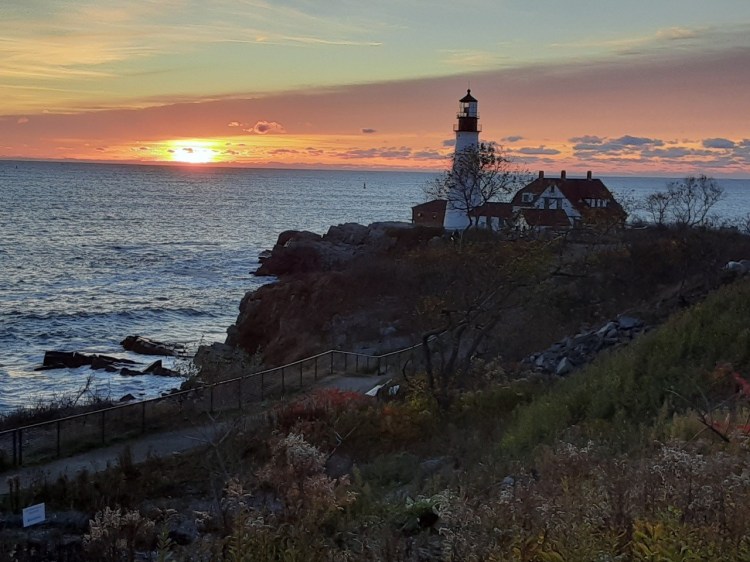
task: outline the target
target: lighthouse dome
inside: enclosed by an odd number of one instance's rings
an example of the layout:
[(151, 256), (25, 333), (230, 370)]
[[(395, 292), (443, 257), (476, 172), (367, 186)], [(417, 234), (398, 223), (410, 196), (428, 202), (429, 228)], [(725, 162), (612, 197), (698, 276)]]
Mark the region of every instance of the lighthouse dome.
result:
[(477, 102), (477, 100), (471, 95), (471, 91), (469, 88), (466, 95), (461, 99), (459, 101), (463, 103)]

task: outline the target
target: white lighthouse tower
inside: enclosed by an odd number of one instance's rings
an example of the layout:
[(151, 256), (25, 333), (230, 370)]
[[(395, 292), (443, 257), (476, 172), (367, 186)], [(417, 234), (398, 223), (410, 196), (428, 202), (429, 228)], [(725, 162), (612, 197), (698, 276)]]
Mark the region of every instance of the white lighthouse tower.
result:
[[(478, 111), (478, 102), (471, 94), (470, 88), (464, 97), (459, 100), (459, 111), (457, 115), (458, 123), (453, 127), (456, 134), (455, 147), (455, 155), (465, 151), (473, 149), (479, 146), (479, 133), (481, 129), (478, 123), (479, 116)], [(460, 203), (464, 198), (462, 194), (468, 191), (465, 186), (457, 186), (456, 189), (462, 192), (461, 196), (449, 196), (446, 208), (444, 227), (448, 230), (463, 230), (469, 226), (469, 221), (466, 210), (466, 202)], [(470, 205), (474, 208), (480, 204), (479, 194), (471, 194), (472, 198)], [(461, 159), (457, 157), (454, 161), (454, 165), (460, 165)], [(455, 177), (462, 178), (462, 173), (457, 173)]]

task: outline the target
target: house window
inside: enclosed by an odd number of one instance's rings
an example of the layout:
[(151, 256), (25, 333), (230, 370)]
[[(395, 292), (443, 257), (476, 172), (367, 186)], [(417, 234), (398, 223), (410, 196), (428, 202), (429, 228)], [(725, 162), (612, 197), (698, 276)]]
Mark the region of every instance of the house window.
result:
[(533, 198), (533, 194), (532, 193), (524, 192), (522, 195), (522, 202), (524, 203), (528, 203), (532, 202)]

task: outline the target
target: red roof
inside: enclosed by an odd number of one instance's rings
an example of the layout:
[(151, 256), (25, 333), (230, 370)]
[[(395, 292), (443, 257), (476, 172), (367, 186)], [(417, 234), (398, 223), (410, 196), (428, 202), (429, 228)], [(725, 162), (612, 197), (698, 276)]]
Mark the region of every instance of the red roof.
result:
[(445, 212), (447, 201), (443, 199), (436, 199), (412, 207), (412, 212), (416, 211), (426, 213)]
[(524, 208), (519, 211), (525, 220), (527, 224), (531, 227), (564, 228), (569, 228), (571, 223), (565, 211), (561, 209), (546, 209)]
[(511, 219), (513, 216), (513, 206), (511, 203), (503, 202), (488, 202), (476, 208), (472, 211), (472, 216), (498, 217), (504, 219)]
[(532, 193), (535, 199), (549, 188), (553, 186), (561, 192), (580, 213), (592, 208), (586, 200), (589, 199), (604, 200), (608, 202), (606, 207), (596, 207), (597, 214), (616, 215), (624, 220), (626, 216), (625, 212), (609, 190), (600, 179), (574, 178), (551, 178), (539, 177), (520, 190), (513, 197), (512, 204), (516, 206), (528, 206), (530, 202), (523, 202), (523, 193)]

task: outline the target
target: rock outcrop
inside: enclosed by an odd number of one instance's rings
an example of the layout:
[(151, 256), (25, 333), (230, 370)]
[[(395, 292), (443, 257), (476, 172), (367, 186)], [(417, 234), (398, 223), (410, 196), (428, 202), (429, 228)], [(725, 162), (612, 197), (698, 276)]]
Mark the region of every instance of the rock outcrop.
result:
[(373, 352), (393, 349), (411, 344), (413, 331), (406, 325), (404, 308), (413, 306), (413, 300), (401, 299), (397, 267), (409, 267), (399, 259), (414, 248), (442, 236), (444, 230), (396, 222), (382, 222), (365, 226), (351, 223), (331, 227), (325, 235), (321, 236), (308, 232), (288, 231), (282, 233), (272, 251), (265, 254), (256, 275), (276, 275), (280, 280), (245, 294), (236, 323), (228, 329), (226, 344), (252, 355), (262, 351), (265, 364), (279, 364), (311, 355), (330, 348), (355, 349)]
[(260, 255), (261, 266), (254, 273), (258, 276), (280, 276), (318, 271), (328, 271), (342, 268), (361, 256), (385, 252), (404, 242), (408, 243), (408, 238), (414, 236), (418, 239), (435, 237), (442, 234), (442, 229), (420, 227), (400, 222), (379, 222), (366, 226), (355, 223), (348, 223), (330, 227), (327, 233), (323, 236), (307, 231), (284, 231), (279, 236), (277, 242), (271, 251)]
[(45, 370), (63, 368), (77, 368), (83, 366), (88, 366), (95, 370), (103, 369), (109, 372), (114, 372), (120, 369), (122, 365), (132, 365), (136, 364), (134, 361), (110, 356), (77, 352), (53, 351), (46, 351), (44, 357), (42, 366), (35, 370)]
[(525, 363), (531, 365), (536, 371), (563, 376), (588, 363), (600, 352), (606, 349), (626, 344), (649, 329), (640, 319), (623, 315), (612, 321), (608, 322), (596, 330), (586, 331), (557, 342), (544, 351), (533, 354), (525, 359)]
[(180, 344), (170, 344), (156, 341), (137, 335), (129, 335), (120, 343), (125, 350), (144, 355), (177, 356), (185, 355), (185, 347)]

